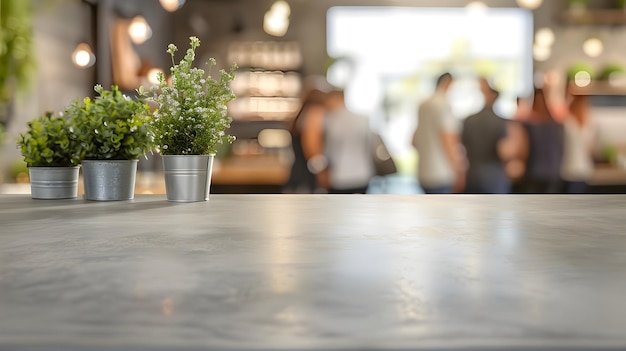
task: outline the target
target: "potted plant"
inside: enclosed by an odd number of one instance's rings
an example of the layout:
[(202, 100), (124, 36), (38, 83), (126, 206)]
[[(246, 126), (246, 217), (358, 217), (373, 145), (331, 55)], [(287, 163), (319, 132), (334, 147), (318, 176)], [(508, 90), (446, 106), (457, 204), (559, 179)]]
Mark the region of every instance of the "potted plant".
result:
[(72, 131), (72, 126), (67, 118), (49, 112), (27, 123), (29, 129), (18, 136), (17, 142), (28, 168), (31, 187), (31, 196), (35, 199), (61, 199), (77, 197), (78, 179), (79, 174), (78, 159), (76, 153), (76, 138)]
[(100, 85), (96, 85), (94, 89), (98, 95), (95, 99), (86, 98), (82, 101), (75, 101), (67, 111), (76, 127), (79, 154), (83, 170), (85, 198), (89, 200), (124, 200), (133, 199), (138, 159), (152, 148), (152, 137), (146, 125), (149, 118), (149, 107), (145, 100), (145, 94), (142, 90), (138, 90), (139, 95), (137, 99), (132, 99), (122, 94), (117, 86), (112, 86), (110, 90), (106, 90)]
[(195, 51), (201, 45), (197, 37), (190, 37), (190, 47), (181, 61), (176, 65), (174, 57), (178, 47), (170, 43), (167, 52), (172, 56), (171, 79), (171, 86), (167, 86), (164, 74), (159, 75), (159, 86), (153, 90), (152, 96), (157, 105), (150, 123), (156, 147), (163, 158), (166, 191), (168, 201), (187, 202), (204, 201), (208, 199), (213, 161), (218, 145), (232, 142), (235, 138), (226, 133), (231, 121), (227, 113), (227, 103), (236, 97), (228, 85), (234, 78), (234, 73), (237, 68), (236, 64), (231, 65), (230, 72), (220, 70), (218, 79), (211, 78), (211, 70), (217, 63), (212, 57), (208, 63), (207, 76), (203, 69), (192, 67), (195, 57)]
[(577, 14), (583, 14), (588, 8), (588, 0), (567, 0), (567, 5), (570, 11)]

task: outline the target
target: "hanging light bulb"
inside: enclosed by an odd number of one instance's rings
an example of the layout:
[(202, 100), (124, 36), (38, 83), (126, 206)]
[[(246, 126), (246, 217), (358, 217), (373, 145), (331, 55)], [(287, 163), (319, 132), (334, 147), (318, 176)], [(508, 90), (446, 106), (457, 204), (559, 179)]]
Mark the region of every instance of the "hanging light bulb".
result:
[(472, 1), (465, 6), (465, 10), (467, 11), (468, 15), (478, 21), (481, 21), (483, 16), (487, 15), (488, 7), (484, 2), (480, 1)]
[(271, 10), (272, 11), (283, 16), (287, 17), (291, 14), (291, 10), (289, 5), (286, 1), (280, 0), (278, 0), (272, 5)]
[(464, 7), (469, 11), (482, 12), (487, 11), (488, 7), (483, 1), (473, 1), (469, 3)]
[(537, 45), (545, 47), (550, 47), (554, 44), (555, 38), (555, 36), (553, 30), (549, 28), (545, 27), (538, 30), (535, 35), (535, 41)]
[(533, 10), (537, 8), (542, 5), (543, 0), (517, 0), (517, 4), (521, 7), (526, 8), (530, 10)]
[(589, 72), (585, 71), (580, 71), (575, 74), (574, 83), (579, 87), (586, 87), (590, 85), (592, 80), (592, 78)]
[(289, 18), (291, 11), (290, 7), (287, 2), (281, 0), (277, 0), (272, 6), (269, 11), (265, 13), (263, 27), (265, 32), (269, 34), (277, 37), (281, 37), (285, 35), (288, 29), (290, 21)]
[(151, 84), (156, 85), (160, 83), (158, 78), (160, 74), (162, 74), (164, 73), (162, 69), (156, 67), (152, 67), (147, 73), (147, 79)]
[(159, 0), (161, 5), (166, 11), (170, 12), (174, 12), (181, 8), (185, 3), (185, 0)]
[(142, 44), (151, 37), (152, 33), (151, 29), (144, 17), (139, 15), (134, 17), (129, 26), (128, 31), (132, 41), (137, 44)]
[(72, 54), (72, 60), (75, 65), (80, 68), (87, 68), (92, 66), (95, 64), (96, 58), (89, 44), (85, 43), (79, 43), (76, 48)]
[(583, 44), (583, 50), (585, 54), (591, 57), (597, 57), (601, 55), (603, 51), (604, 47), (603, 46), (603, 42), (598, 38), (593, 37), (595, 38), (590, 38), (586, 40)]

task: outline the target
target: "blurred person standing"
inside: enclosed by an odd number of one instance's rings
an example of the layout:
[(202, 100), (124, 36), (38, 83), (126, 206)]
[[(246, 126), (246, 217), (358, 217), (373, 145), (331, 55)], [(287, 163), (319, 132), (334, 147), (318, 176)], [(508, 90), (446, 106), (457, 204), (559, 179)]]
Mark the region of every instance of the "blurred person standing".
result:
[(370, 149), (370, 137), (371, 133), (367, 116), (358, 115), (348, 110), (345, 105), (344, 92), (340, 90), (329, 92), (326, 101), (327, 112), (321, 119), (319, 115), (308, 124), (303, 140), (304, 150), (311, 150), (312, 154), (309, 160), (309, 167), (317, 176), (318, 184), (330, 193), (339, 194), (366, 193), (370, 181), (374, 174), (374, 167)]
[(571, 194), (581, 194), (586, 192), (587, 186), (587, 182), (591, 176), (594, 170), (593, 157), (594, 129), (588, 115), (588, 97), (583, 95), (572, 95), (569, 105), (569, 116), (563, 122), (564, 135), (563, 156), (561, 167), (561, 176), (563, 180), (563, 192)]
[(481, 91), (485, 100), (485, 106), (481, 111), (467, 118), (464, 122), (461, 140), (465, 148), (469, 165), (466, 175), (466, 193), (485, 194), (505, 194), (510, 192), (510, 182), (506, 172), (504, 164), (498, 152), (498, 144), (507, 136), (507, 121), (497, 115), (494, 111), (493, 106), (499, 96), (499, 92), (491, 87), (486, 79), (482, 78), (479, 81)]
[[(316, 176), (308, 167), (308, 157), (315, 152), (304, 149), (302, 140), (304, 132), (307, 127), (308, 122), (315, 119), (322, 118), (326, 111), (324, 106), (326, 93), (318, 89), (311, 89), (304, 97), (299, 111), (289, 126), (292, 142), (291, 142), (294, 159), (291, 168), (289, 178), (284, 187), (283, 192), (288, 193), (314, 193), (317, 188), (317, 183)], [(313, 147), (314, 150), (318, 147)]]
[(418, 165), (418, 181), (426, 194), (446, 194), (463, 191), (465, 178), (463, 158), (460, 149), (460, 143), (459, 132), (460, 124), (453, 114), (446, 95), (453, 81), (452, 75), (446, 72), (437, 78), (435, 93), (418, 107), (418, 125), (413, 136), (413, 145), (417, 150), (419, 156)]
[(538, 193), (559, 193), (561, 189), (561, 165), (563, 153), (563, 143), (564, 137), (563, 126), (554, 120), (542, 89), (536, 88), (534, 94), (532, 108), (529, 116), (521, 124), (513, 123), (510, 127), (521, 128), (520, 132), (510, 133), (518, 137), (507, 141), (506, 151), (509, 156), (514, 155), (524, 164), (524, 171), (520, 186), (520, 192), (533, 194)]

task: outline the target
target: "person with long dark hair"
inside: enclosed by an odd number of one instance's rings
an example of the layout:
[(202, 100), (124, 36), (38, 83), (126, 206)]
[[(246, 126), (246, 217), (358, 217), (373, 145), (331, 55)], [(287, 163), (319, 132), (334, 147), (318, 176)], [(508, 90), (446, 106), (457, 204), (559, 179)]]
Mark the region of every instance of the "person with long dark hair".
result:
[(543, 89), (535, 89), (532, 110), (528, 119), (523, 124), (525, 131), (527, 141), (526, 164), (523, 180), (523, 191), (526, 193), (559, 193), (561, 190), (561, 164), (563, 156), (563, 146), (564, 134), (563, 125), (555, 121), (550, 111)]
[(313, 89), (308, 92), (304, 98), (300, 109), (296, 116), (291, 122), (289, 126), (289, 131), (292, 138), (292, 148), (294, 159), (290, 172), (290, 176), (284, 187), (283, 192), (288, 193), (314, 193), (318, 187), (315, 171), (310, 169), (309, 164), (310, 154), (314, 153), (314, 151), (307, 152), (303, 144), (303, 135), (307, 126), (307, 119), (314, 118), (310, 116), (323, 116), (325, 113), (324, 101), (325, 103), (326, 93), (318, 89)]

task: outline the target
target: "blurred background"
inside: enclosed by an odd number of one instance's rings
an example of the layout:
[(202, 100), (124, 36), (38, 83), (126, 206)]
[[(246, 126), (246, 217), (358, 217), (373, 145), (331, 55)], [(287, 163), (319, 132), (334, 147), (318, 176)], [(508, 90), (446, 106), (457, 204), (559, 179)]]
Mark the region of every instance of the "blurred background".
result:
[[(626, 19), (625, 0), (487, 0), (483, 1), (443, 0), (16, 0), (1, 0), (0, 121), (3, 133), (0, 155), (0, 193), (28, 192), (28, 174), (14, 140), (26, 127), (26, 123), (46, 111), (61, 111), (74, 99), (93, 95), (93, 85), (99, 83), (106, 87), (115, 83), (130, 94), (140, 86), (151, 87), (158, 71), (167, 72), (172, 62), (165, 51), (169, 42), (186, 49), (191, 34), (201, 39), (200, 62), (215, 57), (219, 68), (228, 68), (233, 61), (240, 67), (231, 86), (238, 98), (228, 107), (233, 120), (230, 132), (238, 140), (218, 153), (212, 181), (211, 193), (282, 193), (294, 159), (288, 127), (300, 109), (302, 93), (313, 83), (326, 82), (345, 90), (347, 109), (368, 116), (371, 128), (382, 136), (399, 172), (371, 180), (368, 193), (421, 193), (416, 171), (419, 156), (410, 141), (416, 126), (417, 105), (432, 94), (436, 77), (444, 71), (451, 71), (456, 79), (448, 95), (454, 114), (460, 121), (482, 109), (484, 102), (476, 78), (485, 76), (500, 93), (494, 109), (504, 119), (514, 119), (521, 103), (532, 96), (533, 88), (549, 82), (556, 87), (553, 100), (558, 106), (567, 80), (572, 82), (575, 94), (588, 96), (589, 112), (597, 131), (593, 146), (594, 172), (587, 181), (591, 193), (626, 193), (626, 45)], [(140, 160), (136, 193), (164, 193), (159, 156), (151, 154)]]

